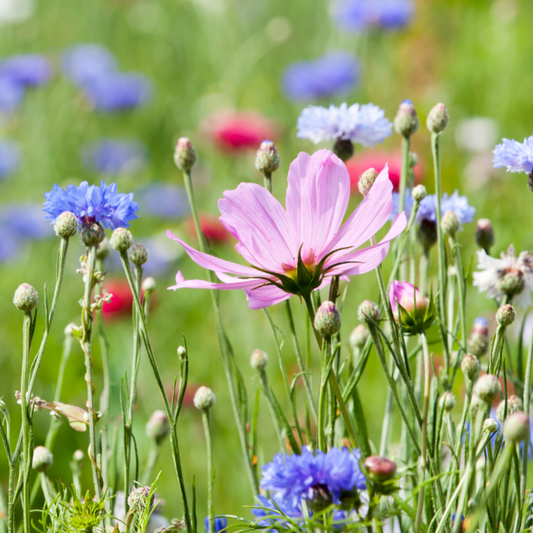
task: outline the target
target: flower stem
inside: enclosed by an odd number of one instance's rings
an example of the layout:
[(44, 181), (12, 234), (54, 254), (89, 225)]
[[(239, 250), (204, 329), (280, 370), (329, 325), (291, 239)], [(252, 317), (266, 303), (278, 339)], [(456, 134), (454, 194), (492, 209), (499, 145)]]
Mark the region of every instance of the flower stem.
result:
[(213, 503), (213, 488), (215, 476), (215, 471), (213, 465), (213, 452), (212, 439), (210, 425), (209, 411), (202, 411), (202, 416), (207, 448), (207, 465), (208, 477), (207, 481), (208, 487), (207, 503), (209, 523), (209, 528), (207, 533), (215, 533)]
[[(523, 409), (525, 414), (529, 417), (530, 407), (531, 385), (531, 381), (533, 357), (533, 336), (532, 338), (528, 353), (524, 383)], [(522, 469), (520, 486), (522, 495), (524, 494), (527, 486), (527, 481), (528, 459), (527, 446), (525, 446), (522, 459)]]
[[(405, 196), (408, 173), (409, 173), (409, 161), (410, 137), (402, 135), (402, 162), (400, 179), (399, 190), (399, 213), (404, 212), (405, 202)], [(400, 276), (401, 280), (406, 280), (407, 272), (407, 266), (403, 260), (404, 246), (404, 242), (408, 239), (402, 239), (401, 245), (398, 249), (397, 253), (396, 262), (400, 261)], [(410, 218), (413, 218), (412, 213)]]

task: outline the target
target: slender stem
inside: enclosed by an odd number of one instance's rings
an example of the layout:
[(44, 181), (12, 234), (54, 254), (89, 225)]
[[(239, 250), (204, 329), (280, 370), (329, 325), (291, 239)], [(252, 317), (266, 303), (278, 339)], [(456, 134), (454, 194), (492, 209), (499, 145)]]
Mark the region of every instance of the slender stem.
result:
[(208, 487), (207, 503), (209, 523), (208, 533), (215, 533), (214, 521), (213, 500), (213, 488), (215, 476), (215, 472), (213, 464), (213, 452), (212, 439), (210, 425), (209, 411), (206, 410), (202, 412), (203, 425), (206, 439), (207, 453)]
[[(523, 410), (526, 415), (529, 416), (530, 410), (531, 381), (533, 357), (533, 336), (530, 344), (526, 366), (526, 370), (524, 382)], [(524, 444), (524, 449), (522, 459), (522, 466), (521, 481), (520, 485), (521, 489), (521, 495), (525, 494), (527, 483), (528, 457), (528, 446)]]
[(272, 195), (272, 173), (266, 172), (264, 174), (264, 186)]
[(279, 419), (274, 403), (270, 389), (267, 375), (264, 369), (258, 369), (258, 374), (261, 386), (262, 389), (270, 409), (273, 422), (275, 429), (280, 445), (282, 452), (284, 448), (284, 443), (282, 435), (282, 426)]
[(466, 328), (466, 287), (460, 250), (460, 246), (457, 242), (454, 237), (450, 237), (450, 244), (454, 253), (455, 261), (455, 265), (457, 273), (457, 280), (459, 304), (459, 312), (462, 334), (461, 342), (460, 343), (463, 353), (466, 354), (467, 331)]
[(143, 476), (142, 477), (142, 484), (146, 486), (151, 484), (151, 480), (154, 469), (160, 454), (160, 445), (154, 440), (151, 444), (147, 461)]
[[(385, 414), (383, 419), (381, 440), (380, 447), (380, 455), (386, 457), (388, 452), (388, 443), (391, 425), (393, 410), (393, 400), (392, 389), (388, 387), (387, 393), (387, 397), (385, 410)], [(390, 367), (389, 373), (392, 375), (394, 371), (394, 364), (391, 358), (389, 365)]]
[[(409, 169), (409, 160), (410, 140), (410, 136), (402, 136), (402, 162), (399, 191), (399, 211), (400, 213), (404, 211), (406, 186)], [(406, 264), (403, 260), (404, 246), (402, 246), (398, 250), (397, 260), (401, 260), (400, 273), (401, 280), (406, 280)], [(404, 243), (407, 239), (402, 239), (402, 245), (405, 244)]]

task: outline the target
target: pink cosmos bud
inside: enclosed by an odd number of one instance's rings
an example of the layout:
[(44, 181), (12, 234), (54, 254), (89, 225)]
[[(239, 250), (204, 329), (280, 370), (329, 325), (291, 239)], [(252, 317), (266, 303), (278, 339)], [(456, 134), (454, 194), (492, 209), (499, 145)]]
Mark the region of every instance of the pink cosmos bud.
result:
[(429, 304), (429, 300), (413, 285), (407, 282), (392, 281), (389, 290), (389, 297), (392, 310), (395, 320), (399, 321), (398, 304), (407, 312), (412, 313), (416, 310), (420, 312), (425, 312)]
[(494, 243), (494, 232), (493, 227), (489, 219), (484, 218), (477, 221), (476, 234), (476, 241), (479, 247), (485, 250), (488, 255), (489, 252)]
[(365, 459), (364, 464), (367, 471), (374, 477), (380, 481), (390, 480), (395, 475), (397, 467), (394, 462), (384, 457), (375, 455), (374, 456), (370, 456)]

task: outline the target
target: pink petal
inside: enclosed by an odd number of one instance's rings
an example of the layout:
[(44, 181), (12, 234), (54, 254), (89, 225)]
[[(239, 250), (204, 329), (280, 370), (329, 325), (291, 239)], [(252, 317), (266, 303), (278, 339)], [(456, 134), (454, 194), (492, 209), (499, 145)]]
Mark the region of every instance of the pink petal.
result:
[(402, 212), (393, 223), (388, 233), (380, 243), (345, 255), (341, 257), (336, 257), (333, 263), (338, 263), (346, 261), (356, 261), (359, 263), (350, 263), (339, 265), (328, 271), (328, 276), (339, 275), (344, 275), (351, 276), (365, 273), (377, 267), (385, 258), (388, 252), (390, 246), (390, 242), (400, 234), (405, 228), (407, 224), (405, 214)]
[(290, 298), (292, 295), (272, 285), (268, 285), (253, 289), (246, 289), (246, 295), (250, 309), (256, 310), (271, 306), (286, 300)]
[(208, 289), (226, 290), (245, 289), (250, 289), (256, 286), (261, 286), (265, 281), (255, 279), (253, 280), (236, 280), (232, 282), (215, 283), (202, 280), (185, 280), (181, 272), (178, 272), (176, 276), (176, 285), (168, 287), (168, 290), (175, 290), (183, 288)]
[(235, 190), (225, 191), (223, 199), (219, 200), (218, 204), (221, 215), (220, 220), (226, 229), (239, 241), (235, 248), (248, 262), (270, 271), (283, 272), (281, 263), (292, 264), (296, 260), (298, 249), (286, 214), (282, 206), (277, 199), (264, 188), (255, 183), (241, 183)]
[(291, 165), (289, 170), (286, 203), (287, 213), (300, 246), (303, 242), (302, 256), (311, 255), (311, 249), (316, 257), (320, 256), (328, 244), (335, 236), (340, 227), (348, 205), (350, 194), (350, 177), (345, 165), (338, 157), (328, 150), (323, 149), (310, 156), (302, 151)]
[(324, 253), (328, 253), (333, 250), (341, 248), (356, 248), (360, 246), (371, 237), (388, 221), (393, 208), (392, 193), (393, 187), (388, 177), (388, 166), (386, 166), (378, 176), (368, 194), (345, 222), (337, 235), (329, 244)]
[(258, 270), (221, 259), (215, 257), (198, 251), (194, 249), (181, 240), (168, 230), (167, 232), (167, 236), (182, 245), (193, 261), (204, 268), (215, 271), (220, 271), (243, 276), (254, 277), (263, 276), (264, 274)]

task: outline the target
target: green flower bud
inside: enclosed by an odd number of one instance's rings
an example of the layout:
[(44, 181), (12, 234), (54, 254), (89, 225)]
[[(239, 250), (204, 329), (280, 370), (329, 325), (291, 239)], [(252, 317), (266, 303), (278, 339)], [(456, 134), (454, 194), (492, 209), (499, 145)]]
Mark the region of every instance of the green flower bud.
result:
[(509, 271), (503, 274), (503, 276), (499, 279), (498, 284), (499, 289), (510, 298), (522, 292), (525, 286), (525, 282), (523, 274), (520, 270), (516, 269), (510, 269)]
[(359, 305), (358, 312), (358, 319), (362, 322), (367, 323), (376, 322), (380, 319), (380, 314), (379, 307), (373, 302), (369, 300), (365, 300)]
[(106, 259), (109, 255), (111, 251), (111, 246), (106, 236), (98, 245), (97, 248), (97, 259), (102, 261)]
[(441, 223), (441, 227), (444, 233), (453, 237), (454, 237), (457, 232), (461, 227), (460, 222), (457, 216), (454, 212), (449, 210), (442, 216)]
[(353, 350), (361, 349), (365, 346), (370, 334), (368, 328), (363, 324), (359, 324), (352, 332), (350, 336), (350, 344)]
[(364, 466), (370, 475), (376, 479), (380, 481), (385, 481), (393, 478), (396, 472), (397, 468), (396, 464), (392, 461), (384, 457), (375, 455), (366, 458), (364, 462)]
[(449, 121), (449, 117), (448, 112), (446, 106), (442, 103), (437, 103), (432, 109), (429, 114), (427, 118), (427, 126), (430, 132), (437, 134), (439, 134), (444, 131), (447, 126)]
[(83, 224), (80, 233), (80, 237), (84, 245), (88, 247), (95, 246), (99, 244), (104, 240), (105, 236), (104, 228), (98, 223), (92, 222), (94, 223)]
[(187, 355), (187, 351), (185, 347), (183, 346), (179, 346), (177, 350), (177, 353), (180, 359), (184, 359), (186, 356)]
[(361, 194), (366, 197), (373, 185), (375, 181), (379, 174), (374, 168), (369, 168), (359, 177), (358, 184), (358, 188)]
[(69, 212), (64, 212), (58, 216), (54, 224), (54, 229), (57, 235), (65, 239), (72, 237), (77, 233), (78, 225), (78, 221), (76, 217), (73, 213)]
[(130, 259), (133, 264), (138, 266), (142, 266), (144, 264), (148, 261), (148, 255), (149, 257), (148, 251), (145, 246), (141, 243), (136, 243), (132, 248), (130, 255)]
[(151, 509), (154, 503), (154, 499), (153, 494), (149, 501), (151, 489), (149, 486), (138, 486), (131, 491), (128, 497), (128, 504), (132, 512), (138, 512), (143, 510), (149, 505)]
[(267, 140), (262, 142), (260, 147), (256, 155), (255, 166), (258, 171), (264, 174), (271, 174), (279, 168), (280, 162), (280, 157), (274, 144), (272, 141)]
[(196, 392), (193, 400), (194, 404), (197, 409), (205, 412), (211, 409), (215, 403), (216, 398), (212, 390), (205, 386), (201, 386)]
[(133, 238), (131, 232), (125, 228), (119, 227), (113, 231), (110, 241), (111, 246), (118, 252), (124, 252), (128, 250), (131, 246), (133, 242)]
[(477, 221), (476, 232), (475, 239), (476, 237), (476, 242), (480, 248), (484, 249), (488, 254), (490, 250), (494, 243), (494, 232), (493, 227), (489, 219), (484, 218)]
[(42, 446), (38, 446), (34, 449), (32, 463), (32, 468), (39, 472), (45, 472), (52, 466), (53, 462), (53, 455), (46, 447)]
[(512, 324), (515, 320), (516, 314), (514, 307), (510, 304), (506, 304), (499, 308), (496, 314), (496, 320), (499, 325), (504, 326), (508, 326)]
[(341, 319), (339, 311), (335, 304), (330, 301), (324, 301), (318, 309), (315, 315), (314, 324), (316, 330), (325, 337), (330, 337), (339, 331), (341, 326)]
[(404, 100), (400, 105), (394, 121), (394, 125), (395, 131), (405, 137), (409, 137), (418, 131), (420, 123), (418, 117), (416, 110), (413, 104), (410, 100)]
[(149, 420), (146, 425), (146, 435), (150, 438), (154, 440), (158, 445), (169, 435), (170, 431), (170, 426), (169, 421), (165, 412), (161, 410), (156, 410), (151, 416)]
[(144, 292), (153, 292), (156, 288), (156, 282), (154, 278), (152, 277), (148, 277), (144, 279), (142, 283), (142, 287), (141, 287)]
[(77, 330), (78, 328), (78, 326), (74, 323), (70, 323), (65, 327), (64, 332), (65, 337), (73, 337), (73, 328)]
[(496, 413), (496, 416), (499, 422), (503, 423), (505, 419), (515, 412), (519, 410), (517, 405), (513, 402), (508, 399), (507, 401), (503, 400), (498, 406)]
[(449, 412), (453, 410), (456, 404), (456, 398), (451, 392), (447, 391), (445, 392), (444, 392), (440, 399), (440, 403), (442, 407), (443, 407), (445, 411)]
[(174, 154), (174, 160), (177, 167), (184, 172), (188, 172), (192, 169), (195, 164), (197, 160), (197, 156), (194, 148), (192, 144), (188, 138), (182, 137), (177, 142)]
[(491, 418), (486, 418), (483, 424), (483, 430), (488, 432), (492, 434), (499, 430), (499, 426), (497, 422), (497, 421)]
[(259, 371), (264, 371), (268, 363), (268, 356), (263, 350), (257, 349), (253, 351), (251, 356), (250, 363), (251, 367)]
[(485, 374), (479, 378), (474, 386), (473, 392), (484, 402), (490, 406), (499, 395), (500, 391), (500, 385), (497, 378), (491, 374)]
[(516, 408), (516, 410), (520, 410), (521, 412), (523, 409), (523, 404), (522, 399), (515, 395), (510, 395), (512, 396), (508, 397), (508, 401), (513, 404)]
[(352, 141), (350, 140), (337, 139), (333, 147), (333, 153), (339, 157), (344, 163), (348, 160), (353, 156), (354, 152), (354, 147)]
[(513, 443), (517, 443), (521, 441), (529, 439), (530, 431), (530, 419), (523, 411), (517, 411), (508, 417), (503, 424), (503, 433), (505, 440)]
[(418, 185), (413, 188), (412, 193), (411, 193), (414, 200), (419, 203), (427, 196), (427, 191), (425, 186), (423, 185)]
[(30, 312), (37, 307), (39, 301), (37, 292), (30, 284), (24, 283), (19, 286), (15, 292), (13, 302), (16, 307), (20, 310), (26, 312)]

